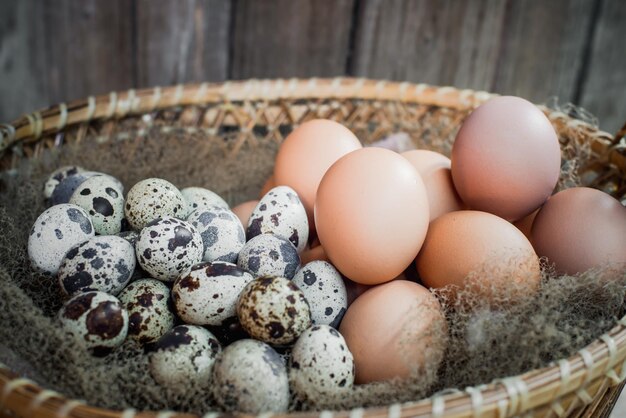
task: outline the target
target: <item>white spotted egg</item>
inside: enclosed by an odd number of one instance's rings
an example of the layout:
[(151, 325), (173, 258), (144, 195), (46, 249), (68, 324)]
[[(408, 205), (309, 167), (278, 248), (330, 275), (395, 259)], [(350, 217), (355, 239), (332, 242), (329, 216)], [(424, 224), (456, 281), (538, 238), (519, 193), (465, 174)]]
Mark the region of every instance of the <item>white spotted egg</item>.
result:
[(340, 273), (329, 263), (325, 261), (312, 261), (301, 268), (293, 278), (293, 282), (301, 289), (310, 305), (313, 324), (320, 325), (318, 324), (329, 325), (337, 329), (348, 307), (347, 293), (344, 281)]
[(179, 316), (185, 323), (200, 325), (220, 326), (232, 322), (232, 318), (236, 316), (236, 306), (239, 295), (248, 283), (254, 280), (253, 276), (239, 268), (235, 264), (224, 262), (214, 262), (212, 263), (201, 263), (193, 266), (190, 273), (177, 279), (174, 284), (172, 291), (174, 305)]
[(51, 173), (45, 182), (43, 194), (45, 199), (49, 199), (52, 195), (57, 185), (61, 183), (64, 179), (68, 177), (85, 171), (82, 167), (76, 166), (62, 166), (56, 170)]
[(247, 239), (249, 240), (261, 234), (267, 233), (271, 233), (289, 240), (297, 249), (299, 253), (303, 251), (307, 245), (309, 233), (309, 226), (306, 211), (296, 192), (291, 188), (287, 186), (278, 186), (268, 191), (259, 202), (253, 211), (249, 219), (247, 229)]
[(117, 236), (96, 236), (71, 248), (66, 254), (58, 270), (58, 279), (61, 289), (67, 294), (90, 290), (96, 290), (116, 295), (128, 284), (135, 269), (136, 260), (133, 246), (126, 240)]
[(97, 177), (99, 176), (108, 178), (115, 184), (117, 188), (123, 192), (124, 188), (121, 182), (115, 178), (107, 174), (99, 172), (89, 171), (81, 171), (74, 174), (70, 175), (63, 179), (60, 183), (56, 185), (48, 201), (50, 206), (69, 202), (73, 194), (80, 185), (87, 180), (93, 177)]
[(136, 183), (129, 191), (126, 197), (125, 208), (125, 216), (130, 225), (133, 229), (140, 230), (155, 219), (168, 216), (183, 219), (187, 216), (187, 203), (179, 190), (171, 183), (165, 180), (157, 178), (149, 178)]
[(238, 257), (237, 264), (239, 267), (249, 272), (256, 277), (267, 276), (279, 276), (292, 279), (300, 265), (300, 259), (296, 249), (290, 241), (272, 234), (261, 234), (248, 241), (241, 250)]
[(203, 254), (203, 245), (202, 238), (193, 225), (179, 219), (170, 216), (159, 218), (151, 222), (141, 231), (135, 246), (136, 255), (141, 267), (154, 278), (166, 282), (172, 282), (180, 276), (189, 272), (192, 266), (200, 262)]
[(95, 229), (96, 234), (105, 235), (113, 235), (119, 233), (122, 229), (124, 217), (124, 202), (123, 191), (119, 187), (115, 179), (109, 176), (95, 176), (87, 179), (78, 186), (70, 198), (69, 203), (79, 206), (86, 210), (89, 214)]
[(117, 298), (104, 292), (93, 291), (84, 293), (79, 293), (65, 303), (60, 310), (57, 317), (64, 331), (80, 345), (89, 350), (98, 356), (106, 355), (123, 343), (127, 335), (128, 327), (128, 315)]
[(120, 301), (128, 312), (129, 320), (129, 327), (128, 336), (136, 340), (142, 344), (152, 342), (158, 339), (168, 331), (173, 328), (175, 321), (175, 316), (170, 307), (170, 290), (163, 282), (153, 279), (140, 279), (133, 282), (124, 289), (118, 296)]
[(244, 339), (235, 342), (226, 347), (215, 363), (212, 380), (213, 396), (220, 407), (227, 412), (242, 412), (256, 414), (263, 412), (284, 412), (288, 409), (290, 399), (288, 378), (285, 365), (281, 357), (272, 347), (259, 341), (248, 339)]
[(178, 325), (167, 332), (153, 344), (149, 359), (150, 373), (158, 384), (177, 392), (184, 392), (190, 384), (207, 386), (211, 384), (211, 377), (214, 364), (221, 350), (221, 345), (211, 332), (201, 327), (192, 325)]
[(187, 221), (196, 227), (202, 237), (204, 249), (203, 261), (211, 262), (216, 261), (224, 261), (234, 263), (237, 261), (238, 254), (246, 242), (244, 230), (237, 216), (228, 209), (215, 206), (212, 207), (199, 209), (190, 214)]
[(44, 211), (36, 220), (31, 230), (28, 242), (28, 254), (32, 265), (39, 270), (52, 274), (56, 274), (67, 251), (74, 246), (87, 240), (94, 236), (94, 229), (88, 214), (85, 210), (73, 204), (61, 204), (51, 207)]
[(228, 203), (216, 193), (208, 189), (199, 187), (188, 187), (181, 190), (181, 192), (188, 206), (188, 214), (195, 210), (199, 210), (208, 209), (214, 206), (221, 207), (225, 209), (229, 209)]
[(237, 315), (244, 330), (254, 338), (273, 345), (287, 345), (293, 343), (305, 329), (311, 326), (310, 308), (303, 293), (292, 281), (282, 277), (261, 277), (249, 283), (240, 294), (237, 304)]

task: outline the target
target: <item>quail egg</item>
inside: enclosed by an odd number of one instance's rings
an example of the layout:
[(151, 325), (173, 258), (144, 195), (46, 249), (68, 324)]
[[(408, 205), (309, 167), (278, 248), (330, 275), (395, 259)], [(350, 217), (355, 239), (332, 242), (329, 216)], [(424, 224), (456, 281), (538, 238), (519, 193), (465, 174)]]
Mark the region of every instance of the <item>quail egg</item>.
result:
[(149, 178), (136, 183), (129, 191), (126, 198), (125, 209), (125, 216), (130, 225), (133, 229), (140, 230), (155, 219), (163, 217), (168, 217), (185, 218), (187, 215), (187, 203), (179, 190), (171, 183), (165, 180), (157, 178)]
[(43, 194), (45, 199), (49, 199), (52, 195), (57, 185), (61, 183), (64, 179), (68, 177), (86, 171), (82, 167), (76, 166), (62, 166), (50, 174), (44, 185), (44, 189)]
[(189, 213), (195, 210), (199, 210), (208, 209), (214, 206), (218, 206), (229, 210), (229, 204), (217, 194), (212, 191), (205, 188), (197, 187), (188, 187), (181, 190), (182, 195), (187, 203)]
[(95, 176), (87, 179), (79, 185), (70, 198), (69, 203), (79, 206), (86, 210), (89, 214), (95, 229), (96, 234), (105, 235), (113, 235), (121, 232), (124, 216), (124, 204), (123, 191), (119, 188), (115, 179), (109, 176)]
[(285, 277), (289, 279), (293, 278), (300, 264), (300, 259), (296, 249), (288, 240), (271, 234), (263, 234), (255, 237), (248, 241), (240, 251), (237, 263), (239, 267), (249, 272), (256, 277), (263, 276), (278, 276)]
[(244, 230), (237, 216), (228, 209), (215, 206), (212, 207), (199, 209), (190, 214), (187, 221), (196, 227), (202, 237), (204, 248), (203, 260), (208, 262), (217, 261), (236, 262), (239, 252), (246, 242)]

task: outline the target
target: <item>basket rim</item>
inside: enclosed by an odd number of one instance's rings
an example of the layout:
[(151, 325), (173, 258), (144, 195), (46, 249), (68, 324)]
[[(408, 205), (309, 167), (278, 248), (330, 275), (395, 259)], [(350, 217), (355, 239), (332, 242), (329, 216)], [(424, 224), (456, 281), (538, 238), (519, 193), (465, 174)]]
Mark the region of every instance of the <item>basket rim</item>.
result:
[[(60, 104), (22, 116), (11, 123), (0, 125), (0, 158), (9, 151), (21, 155), (23, 147), (38, 147), (38, 138), (51, 133), (60, 132), (69, 127), (94, 120), (122, 119), (127, 116), (179, 106), (248, 101), (290, 99), (352, 99), (401, 101), (460, 110), (470, 110), (496, 95), (482, 91), (433, 86), (428, 84), (340, 77), (331, 79), (292, 79), (227, 81), (220, 83), (182, 84), (175, 86), (123, 91)], [(626, 379), (626, 315), (608, 332), (567, 359), (562, 359), (549, 366), (518, 375), (495, 380), (489, 384), (438, 393), (426, 399), (381, 407), (334, 412), (324, 411), (320, 415), (356, 418), (365, 416), (460, 416), (470, 410), (474, 416), (511, 416), (523, 413), (574, 393), (584, 402), (590, 397), (585, 388), (600, 380), (607, 380), (614, 386)], [(26, 415), (47, 408), (54, 408), (56, 415), (75, 417), (86, 415), (102, 417), (134, 416), (136, 410), (115, 411), (88, 405), (43, 388), (31, 380), (19, 377), (0, 362), (0, 408), (17, 408), (19, 402), (29, 402), (21, 407)], [(624, 148), (616, 145), (613, 136), (585, 122), (574, 119), (561, 112), (539, 106), (553, 123), (579, 131), (587, 137), (593, 137), (592, 147), (597, 151), (608, 155), (608, 161), (626, 168)], [(316, 412), (297, 412), (275, 416), (290, 417), (306, 417), (321, 416)], [(147, 412), (148, 416), (156, 416), (158, 412)], [(175, 416), (194, 416), (186, 413)], [(221, 414), (210, 414), (215, 418)]]

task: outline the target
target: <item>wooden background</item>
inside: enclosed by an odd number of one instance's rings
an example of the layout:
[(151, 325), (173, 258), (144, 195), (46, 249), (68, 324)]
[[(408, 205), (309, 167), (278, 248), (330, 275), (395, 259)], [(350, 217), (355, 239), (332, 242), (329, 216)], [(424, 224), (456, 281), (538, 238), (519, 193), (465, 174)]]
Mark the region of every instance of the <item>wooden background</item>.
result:
[(209, 0), (0, 0), (0, 121), (8, 121), (25, 112), (68, 100), (135, 87), (165, 86), (179, 83), (265, 77), (322, 77), (343, 75), (415, 81), (519, 95), (536, 102), (552, 103), (555, 95), (561, 105), (574, 102), (599, 118), (601, 128), (613, 132), (626, 120), (626, 0)]

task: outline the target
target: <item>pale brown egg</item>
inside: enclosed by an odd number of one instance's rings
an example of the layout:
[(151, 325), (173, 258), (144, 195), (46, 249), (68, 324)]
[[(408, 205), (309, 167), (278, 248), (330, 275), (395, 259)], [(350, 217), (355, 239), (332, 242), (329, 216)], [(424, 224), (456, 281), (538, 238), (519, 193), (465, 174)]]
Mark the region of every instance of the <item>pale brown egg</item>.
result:
[(251, 215), (256, 206), (260, 202), (257, 200), (251, 200), (242, 203), (238, 205), (231, 209), (234, 214), (238, 217), (244, 227), (244, 231), (246, 227), (247, 229), (248, 222)]
[(360, 141), (349, 129), (338, 123), (330, 120), (317, 119), (303, 123), (289, 135), (281, 145), (276, 158), (274, 173), (276, 184), (289, 186), (296, 191), (306, 209), (310, 225), (313, 226), (313, 211), (317, 190), (322, 178), (330, 166), (343, 156), (350, 152), (362, 147)]
[(465, 289), (469, 285), (468, 276), (472, 272), (471, 280), (478, 280), (472, 284), (471, 290), (493, 300), (502, 297), (517, 298), (532, 294), (539, 288), (541, 277), (539, 260), (531, 244), (521, 231), (505, 220), (489, 213), (476, 211), (458, 211), (446, 214), (431, 223), (426, 239), (416, 262), (420, 278), (425, 285), (432, 288), (440, 288), (450, 285), (455, 285), (451, 289), (453, 296), (457, 288)]
[(362, 148), (341, 158), (330, 168), (320, 183), (315, 206), (315, 220), (318, 237), (329, 259), (342, 274), (354, 281), (364, 284), (378, 284), (391, 280), (402, 272), (414, 259), (421, 247), (428, 228), (429, 212), (426, 190), (419, 174), (405, 158), (394, 152), (380, 148)]
[(538, 107), (521, 98), (510, 96), (503, 96), (491, 99), (473, 111), (461, 126), (452, 149), (452, 177), (457, 191), (465, 204), (472, 209), (492, 213), (510, 221), (516, 221), (531, 213), (543, 204), (552, 193), (560, 174), (561, 153), (557, 134), (549, 120)]
[(444, 315), (438, 300), (424, 287), (412, 282), (401, 280), (391, 282), (372, 287), (356, 299), (348, 308), (339, 329), (354, 357), (355, 367), (355, 383), (360, 384), (397, 378), (406, 378), (425, 367), (437, 367), (443, 356), (447, 334), (447, 327)]
[(464, 205), (454, 187), (451, 174), (451, 163), (450, 159), (439, 153), (427, 150), (412, 150), (400, 154), (404, 157), (415, 167), (420, 174), (427, 190), (431, 221), (446, 213), (463, 209)]
[(330, 261), (327, 256), (322, 245), (317, 246), (303, 251), (300, 255), (301, 264), (304, 265), (312, 261)]
[(271, 175), (266, 181), (263, 186), (261, 190), (259, 195), (259, 199), (263, 198), (270, 190), (277, 186), (276, 182), (275, 181), (274, 175)]
[(608, 263), (626, 263), (626, 208), (617, 200), (602, 191), (584, 187), (577, 187), (561, 191), (550, 198), (536, 216), (532, 229), (532, 241), (538, 254), (547, 257), (549, 262), (554, 263), (558, 273), (575, 274)]
[(532, 243), (531, 238), (531, 230), (536, 216), (540, 209), (535, 210), (535, 211), (521, 219), (517, 221), (513, 222), (513, 225), (517, 227)]

